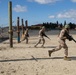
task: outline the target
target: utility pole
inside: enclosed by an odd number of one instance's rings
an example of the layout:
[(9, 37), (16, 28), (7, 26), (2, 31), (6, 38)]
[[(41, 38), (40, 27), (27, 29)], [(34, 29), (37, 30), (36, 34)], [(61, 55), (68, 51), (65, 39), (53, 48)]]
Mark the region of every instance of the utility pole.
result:
[(19, 23), (19, 17), (17, 17), (17, 27), (18, 39), (17, 38), (18, 42), (19, 44), (20, 42), (20, 34)]
[(22, 33), (24, 36), (24, 26), (23, 19), (21, 19), (22, 23)]
[(25, 27), (27, 30), (28, 26), (28, 21), (26, 19), (25, 23), (26, 27)]
[(13, 37), (12, 24), (12, 3), (11, 0), (8, 4), (8, 10), (9, 22), (9, 36), (10, 46), (12, 49), (13, 45)]

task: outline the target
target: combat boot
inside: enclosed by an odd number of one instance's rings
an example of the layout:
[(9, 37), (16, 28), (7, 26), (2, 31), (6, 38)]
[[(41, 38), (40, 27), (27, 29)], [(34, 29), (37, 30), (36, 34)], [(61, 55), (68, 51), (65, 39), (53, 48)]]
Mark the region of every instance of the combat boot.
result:
[(45, 48), (42, 44), (41, 48)]
[(51, 57), (51, 54), (55, 51), (53, 50), (55, 49), (51, 50), (48, 51), (49, 57)]
[(64, 60), (71, 61), (71, 59), (70, 59), (66, 56), (65, 55)]
[(34, 47), (37, 48), (36, 44)]

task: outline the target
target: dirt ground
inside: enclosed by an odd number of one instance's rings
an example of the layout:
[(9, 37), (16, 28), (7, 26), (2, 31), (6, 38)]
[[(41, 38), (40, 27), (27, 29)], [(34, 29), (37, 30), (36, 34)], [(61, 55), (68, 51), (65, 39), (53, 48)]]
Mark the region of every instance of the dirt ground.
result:
[[(45, 48), (41, 48), (40, 46), (42, 45), (40, 43), (37, 48), (34, 48), (34, 45), (37, 43), (38, 39), (38, 31), (30, 31), (29, 43), (27, 44), (25, 44), (25, 41), (21, 42), (22, 43), (17, 43), (17, 39), (15, 38), (13, 41), (14, 45), (13, 43), (13, 48), (10, 48), (9, 45), (9, 40), (3, 41), (5, 42), (0, 43), (0, 75), (76, 75), (76, 43), (72, 41), (70, 42), (67, 40), (66, 42), (69, 48), (69, 56), (68, 56), (71, 60), (72, 61), (67, 61), (63, 60), (64, 54), (64, 49), (60, 49), (62, 50), (56, 52), (52, 54), (52, 57), (49, 57), (48, 54), (48, 50), (50, 50), (56, 47), (58, 44), (57, 36), (59, 31), (49, 31), (45, 33), (52, 39), (50, 40), (46, 38), (45, 37), (46, 42), (45, 44)], [(76, 31), (72, 31), (71, 33), (74, 38), (76, 38)]]

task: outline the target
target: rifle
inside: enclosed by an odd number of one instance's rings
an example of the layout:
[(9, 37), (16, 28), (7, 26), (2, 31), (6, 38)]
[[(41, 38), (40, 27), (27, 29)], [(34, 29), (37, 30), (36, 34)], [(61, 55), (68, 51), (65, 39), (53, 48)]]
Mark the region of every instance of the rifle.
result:
[(66, 32), (65, 33), (66, 38), (70, 41), (72, 41), (73, 40), (76, 44), (76, 40), (70, 35)]
[(44, 36), (51, 40), (45, 33), (42, 33), (42, 36)]

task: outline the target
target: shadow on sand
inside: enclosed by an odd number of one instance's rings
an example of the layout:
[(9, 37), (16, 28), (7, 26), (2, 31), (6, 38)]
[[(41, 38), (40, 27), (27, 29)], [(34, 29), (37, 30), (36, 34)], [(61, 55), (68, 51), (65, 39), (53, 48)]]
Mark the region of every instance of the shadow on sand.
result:
[(36, 47), (32, 46), (34, 47), (29, 46), (28, 48), (56, 48), (58, 46), (43, 46), (45, 47), (38, 46)]
[[(4, 60), (0, 60), (0, 62), (10, 62), (23, 61), (27, 61), (36, 60), (34, 61), (43, 60), (49, 60), (53, 59), (51, 60), (56, 59), (63, 59), (63, 57), (59, 57), (47, 58), (35, 58), (34, 56), (30, 56), (33, 58), (31, 58), (27, 59), (29, 58), (25, 59), (16, 59)], [(76, 56), (73, 56), (68, 58), (72, 59), (70, 60), (76, 60)]]
[[(76, 60), (76, 56), (71, 56), (73, 57), (67, 57), (70, 58), (72, 60)], [(63, 57), (54, 57), (51, 59), (63, 59)]]

